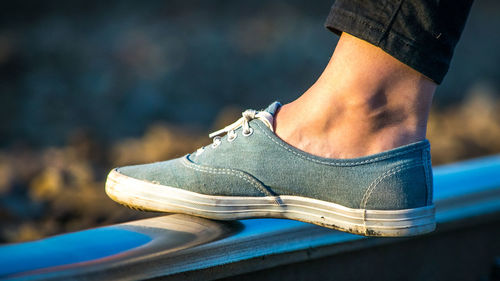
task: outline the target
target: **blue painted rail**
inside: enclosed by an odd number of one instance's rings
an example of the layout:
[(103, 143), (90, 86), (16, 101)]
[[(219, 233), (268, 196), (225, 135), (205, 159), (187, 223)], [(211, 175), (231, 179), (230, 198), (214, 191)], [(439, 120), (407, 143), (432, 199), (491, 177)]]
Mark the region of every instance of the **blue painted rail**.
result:
[[(430, 245), (433, 237), (450, 233), (460, 233), (458, 230), (486, 224), (500, 225), (500, 155), (461, 162), (435, 168), (434, 174), (437, 229), (436, 233), (413, 238), (369, 238), (340, 232), (301, 222), (281, 219), (258, 219), (229, 222), (214, 221), (183, 215), (169, 215), (61, 235), (31, 242), (0, 246), (0, 279), (46, 280), (51, 279), (65, 280), (69, 279), (128, 280), (159, 278), (182, 280), (206, 280), (231, 277), (273, 269), (295, 264), (305, 264), (310, 261), (371, 248), (415, 241)], [(495, 248), (500, 239), (492, 237)]]

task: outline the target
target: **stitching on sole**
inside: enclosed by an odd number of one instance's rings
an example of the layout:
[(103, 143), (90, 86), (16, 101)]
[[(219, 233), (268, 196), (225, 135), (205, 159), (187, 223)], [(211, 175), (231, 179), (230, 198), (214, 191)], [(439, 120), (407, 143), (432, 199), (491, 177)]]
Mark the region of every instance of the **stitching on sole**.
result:
[[(296, 216), (292, 216), (298, 214), (294, 211), (290, 212), (291, 218), (297, 220), (322, 225), (331, 228), (336, 228), (348, 232), (370, 236), (411, 236), (426, 233), (431, 231), (435, 228), (435, 223), (433, 219), (433, 208), (428, 208), (434, 206), (426, 206), (427, 210), (418, 210), (419, 212), (424, 212), (424, 214), (416, 217), (412, 217), (408, 213), (404, 219), (410, 221), (424, 219), (424, 222), (417, 225), (411, 225), (405, 226), (401, 225), (397, 226), (386, 226), (385, 229), (381, 229), (375, 226), (368, 226), (368, 227), (340, 219), (331, 218), (328, 220), (338, 221), (338, 223), (325, 223), (318, 214), (310, 213), (304, 213), (306, 217)], [(130, 206), (126, 201), (128, 196), (134, 197), (134, 190), (137, 185), (134, 178), (130, 178), (115, 171), (116, 175), (109, 176), (106, 186), (107, 191), (114, 195), (115, 192), (123, 195), (128, 194), (123, 199), (128, 206)], [(216, 219), (235, 219), (230, 217), (222, 218), (221, 217), (217, 218), (209, 216), (203, 213), (211, 212), (209, 210), (199, 209), (199, 213), (190, 213), (193, 215)], [(132, 193), (126, 192), (122, 194), (119, 190), (118, 185), (133, 186)], [(364, 209), (359, 218), (364, 220), (365, 222), (367, 214), (370, 210)], [(377, 223), (385, 218), (373, 218), (368, 222), (373, 223)], [(310, 206), (306, 205), (301, 206), (306, 208), (311, 207), (318, 209), (321, 211), (324, 207)], [(177, 205), (181, 208), (190, 208), (189, 206)], [(156, 201), (157, 203), (169, 205), (168, 202), (163, 203)], [(411, 212), (418, 211), (416, 210), (408, 209)], [(218, 212), (214, 210), (213, 214), (218, 214)], [(387, 215), (391, 215), (390, 211), (388, 211)], [(393, 210), (397, 212), (402, 210)], [(250, 218), (255, 215), (249, 215)], [(180, 192), (185, 190), (179, 189)], [(342, 216), (342, 212), (338, 214)], [(155, 184), (144, 182), (153, 185)], [(182, 198), (177, 198), (182, 201)], [(416, 209), (422, 209), (420, 208), (413, 208)], [(252, 211), (246, 211), (250, 213)], [(263, 211), (266, 212), (265, 208)], [(245, 213), (244, 211), (240, 213)]]

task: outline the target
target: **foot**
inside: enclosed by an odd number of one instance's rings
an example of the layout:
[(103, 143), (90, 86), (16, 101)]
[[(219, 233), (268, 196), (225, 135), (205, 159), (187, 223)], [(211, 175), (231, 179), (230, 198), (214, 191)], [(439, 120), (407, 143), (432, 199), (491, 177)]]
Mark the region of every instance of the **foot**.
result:
[(112, 170), (106, 183), (106, 192), (115, 201), (134, 208), (151, 211), (182, 213), (218, 220), (231, 220), (253, 218), (287, 218), (311, 223), (356, 234), (375, 236), (412, 236), (429, 232), (435, 229), (434, 208), (432, 201), (432, 178), (428, 140), (423, 140), (390, 150), (363, 157), (350, 159), (339, 159), (319, 157), (295, 148), (282, 140), (274, 132), (274, 117), (281, 104), (273, 103), (264, 111), (245, 111), (242, 118), (232, 125), (215, 133), (213, 143), (181, 158), (151, 164), (123, 167)]

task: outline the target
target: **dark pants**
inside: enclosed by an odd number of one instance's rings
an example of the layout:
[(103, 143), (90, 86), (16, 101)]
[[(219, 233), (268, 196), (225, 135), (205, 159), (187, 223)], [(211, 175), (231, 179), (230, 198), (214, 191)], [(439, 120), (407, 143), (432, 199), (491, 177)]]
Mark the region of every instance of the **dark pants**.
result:
[(440, 84), (448, 70), (454, 49), (462, 32), (472, 4), (473, 0), (336, 0), (326, 21), (326, 27), (338, 34), (345, 32), (379, 47), (392, 56), (436, 82)]

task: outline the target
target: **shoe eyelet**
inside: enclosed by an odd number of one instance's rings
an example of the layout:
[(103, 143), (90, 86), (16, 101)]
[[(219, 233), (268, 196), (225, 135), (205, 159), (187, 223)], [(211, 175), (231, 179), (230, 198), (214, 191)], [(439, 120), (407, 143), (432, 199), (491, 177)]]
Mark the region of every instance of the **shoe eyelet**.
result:
[(254, 132), (253, 128), (250, 127), (248, 131), (249, 132), (247, 132), (243, 130), (242, 133), (243, 136), (247, 137), (253, 134), (253, 130)]
[(216, 148), (221, 144), (221, 138), (218, 136), (214, 138), (214, 143), (210, 146), (215, 149)]
[(236, 132), (235, 134), (229, 135), (228, 134), (227, 141), (230, 142), (231, 142), (235, 140), (237, 136)]

